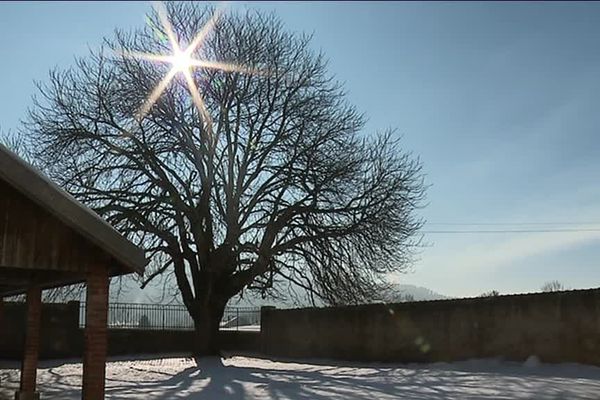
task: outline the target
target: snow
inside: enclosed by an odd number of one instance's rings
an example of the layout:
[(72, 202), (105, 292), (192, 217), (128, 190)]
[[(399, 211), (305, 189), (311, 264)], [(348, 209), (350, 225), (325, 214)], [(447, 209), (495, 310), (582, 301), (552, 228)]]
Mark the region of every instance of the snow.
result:
[[(217, 358), (200, 359), (198, 366), (192, 358), (149, 356), (142, 359), (111, 359), (107, 366), (107, 399), (207, 399), (290, 400), (417, 399), (422, 400), (461, 399), (596, 399), (600, 397), (600, 368), (576, 364), (514, 363), (492, 359), (447, 363), (421, 364), (373, 364), (331, 361), (274, 361), (265, 359), (239, 356), (221, 359)], [(43, 399), (79, 400), (82, 366), (78, 360), (42, 361), (38, 373), (38, 383)], [(0, 362), (0, 399), (9, 399), (18, 385), (18, 362)]]
[(525, 367), (530, 368), (534, 368), (539, 366), (541, 362), (540, 361), (538, 357), (534, 355), (530, 355), (523, 364)]
[(262, 326), (258, 325), (239, 325), (241, 326), (227, 327), (221, 327), (220, 330), (223, 331), (241, 331), (256, 332), (260, 332)]

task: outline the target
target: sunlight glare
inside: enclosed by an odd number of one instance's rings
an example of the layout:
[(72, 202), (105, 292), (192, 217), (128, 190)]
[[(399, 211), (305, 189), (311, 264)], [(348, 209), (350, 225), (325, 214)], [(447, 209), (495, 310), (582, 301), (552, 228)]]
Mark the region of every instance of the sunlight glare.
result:
[(194, 104), (201, 115), (208, 128), (211, 128), (212, 120), (192, 73), (195, 68), (219, 70), (225, 72), (236, 72), (248, 74), (257, 74), (262, 75), (261, 71), (255, 69), (215, 60), (198, 59), (193, 57), (194, 52), (202, 45), (222, 14), (222, 10), (218, 9), (185, 49), (181, 48), (168, 16), (167, 8), (161, 3), (155, 3), (155, 9), (173, 51), (172, 55), (146, 53), (127, 50), (123, 49), (117, 52), (120, 56), (155, 62), (171, 64), (171, 69), (156, 86), (136, 114), (136, 119), (141, 122), (148, 113), (175, 76), (180, 73), (184, 76), (186, 83)]

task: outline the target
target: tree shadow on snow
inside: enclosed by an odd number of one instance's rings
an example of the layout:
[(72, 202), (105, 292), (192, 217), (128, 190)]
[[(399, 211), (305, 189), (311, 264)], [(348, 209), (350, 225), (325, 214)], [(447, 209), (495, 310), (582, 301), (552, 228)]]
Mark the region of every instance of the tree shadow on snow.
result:
[[(138, 393), (141, 389), (147, 392), (150, 398), (172, 399), (183, 398), (194, 400), (214, 399), (239, 400), (256, 398), (306, 400), (349, 399), (358, 394), (362, 394), (361, 398), (366, 398), (366, 394), (378, 398), (377, 394), (385, 394), (389, 396), (406, 398), (407, 391), (393, 382), (382, 387), (380, 376), (376, 381), (369, 383), (368, 380), (374, 377), (367, 374), (361, 375), (362, 381), (357, 379), (352, 373), (334, 373), (330, 375), (321, 369), (316, 370), (288, 369), (273, 369), (225, 365), (220, 358), (204, 358), (198, 361), (198, 366), (189, 368), (163, 381), (157, 381), (142, 388), (137, 387)], [(110, 393), (117, 398), (130, 392), (130, 386), (111, 387)], [(207, 380), (206, 384), (200, 388), (193, 388), (197, 380)]]
[[(203, 358), (198, 364), (166, 379), (134, 385), (114, 386), (109, 389), (110, 398), (125, 398), (129, 396), (146, 394), (149, 399), (184, 399), (194, 400), (223, 399), (227, 400), (270, 399), (274, 400), (387, 399), (398, 398), (412, 400), (443, 400), (451, 398), (489, 399), (498, 398), (499, 392), (489, 391), (475, 375), (454, 370), (417, 368), (399, 368), (392, 366), (361, 364), (356, 367), (349, 363), (337, 363), (324, 367), (312, 363), (299, 368), (292, 365), (279, 364), (271, 368), (266, 367), (224, 365), (220, 358)], [(502, 395), (508, 398), (520, 398), (529, 391), (530, 381), (512, 381), (509, 387), (501, 388), (501, 381), (494, 382), (496, 377), (490, 374), (488, 384), (499, 384)], [(565, 398), (569, 394), (559, 388), (545, 387), (538, 398), (551, 399)]]
[[(188, 367), (174, 374), (167, 369), (161, 369), (162, 361), (156, 364), (134, 363), (121, 367), (127, 370), (107, 374), (106, 399), (126, 399), (253, 400), (258, 399), (281, 400), (304, 400), (395, 399), (418, 400), (529, 398), (534, 394), (537, 399), (596, 398), (593, 394), (600, 393), (600, 369), (582, 371), (569, 375), (578, 378), (589, 374), (590, 380), (578, 380), (577, 385), (562, 385), (561, 381), (567, 374), (558, 379), (553, 378), (552, 368), (528, 369), (517, 365), (511, 366), (477, 362), (397, 365), (360, 363), (325, 360), (302, 362), (291, 359), (266, 360), (241, 358), (240, 362), (233, 360), (233, 366), (216, 357), (199, 359), (195, 366), (190, 366), (189, 360), (185, 363)], [(52, 365), (45, 365), (43, 392), (45, 399), (80, 399), (81, 372), (79, 368), (53, 369)], [(7, 384), (7, 379), (13, 381), (11, 386), (18, 384), (18, 376), (1, 371)]]

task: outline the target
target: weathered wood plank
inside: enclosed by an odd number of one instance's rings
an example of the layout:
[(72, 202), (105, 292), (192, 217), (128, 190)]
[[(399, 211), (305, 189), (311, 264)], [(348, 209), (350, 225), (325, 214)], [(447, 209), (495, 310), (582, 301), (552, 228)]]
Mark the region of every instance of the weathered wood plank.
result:
[(0, 181), (0, 267), (5, 266), (16, 268), (82, 272), (99, 262), (110, 262), (110, 256), (52, 215), (4, 182)]
[[(83, 205), (36, 169), (21, 159), (7, 148), (0, 143), (0, 180), (5, 183), (5, 189), (9, 184), (13, 191), (18, 192), (55, 217), (54, 219), (59, 221), (108, 254), (116, 261), (121, 274), (133, 272), (143, 273), (146, 262), (144, 251), (129, 241), (121, 235), (111, 226), (90, 209)], [(21, 246), (22, 242), (6, 243), (5, 249), (13, 245)], [(59, 259), (66, 255), (60, 251), (55, 255)], [(10, 254), (14, 254), (14, 250)]]

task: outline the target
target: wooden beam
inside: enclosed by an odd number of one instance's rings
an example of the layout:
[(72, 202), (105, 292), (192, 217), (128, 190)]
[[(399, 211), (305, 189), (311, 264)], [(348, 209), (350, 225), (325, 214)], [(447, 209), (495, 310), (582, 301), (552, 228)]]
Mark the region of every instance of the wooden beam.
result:
[(0, 266), (0, 294), (5, 296), (23, 293), (29, 288), (35, 286), (43, 289), (47, 289), (59, 286), (64, 286), (85, 281), (85, 275), (82, 273), (76, 273), (65, 271), (51, 271), (35, 269), (34, 270), (14, 268), (9, 268)]

